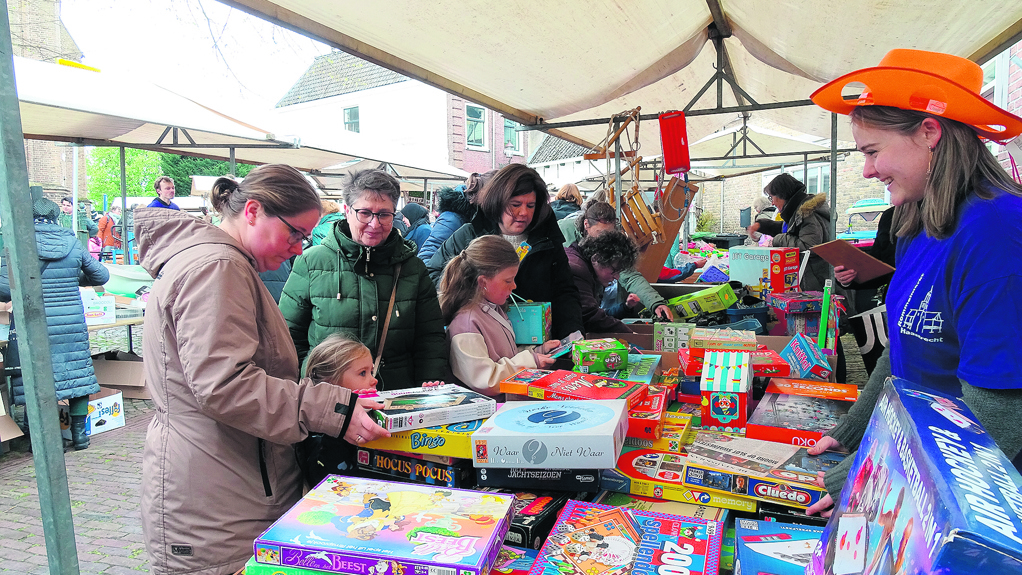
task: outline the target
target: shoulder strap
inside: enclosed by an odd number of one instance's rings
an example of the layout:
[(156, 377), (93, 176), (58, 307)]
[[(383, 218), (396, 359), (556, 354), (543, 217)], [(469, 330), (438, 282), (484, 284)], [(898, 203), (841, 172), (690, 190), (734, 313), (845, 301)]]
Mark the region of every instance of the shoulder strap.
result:
[(387, 313), (384, 323), (382, 333), (377, 350), (377, 356), (374, 362), (373, 371), (373, 377), (377, 375), (382, 357), (382, 355), (389, 326), (393, 312), (396, 296), (396, 291), (402, 263), (398, 262), (394, 267), (394, 271), (392, 292), (390, 296)]

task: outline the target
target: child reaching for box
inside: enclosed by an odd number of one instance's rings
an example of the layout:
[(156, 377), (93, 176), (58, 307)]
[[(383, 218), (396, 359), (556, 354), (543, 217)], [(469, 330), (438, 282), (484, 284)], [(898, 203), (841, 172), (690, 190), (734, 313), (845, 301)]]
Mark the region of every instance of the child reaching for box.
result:
[(511, 324), (503, 308), (516, 285), (515, 280), (519, 264), (519, 257), (514, 247), (502, 236), (486, 235), (475, 239), (458, 255), (451, 259), (445, 267), (440, 286), (440, 303), (451, 347), (451, 365), (454, 375), (465, 385), (478, 392), (491, 396), (499, 395), (499, 382), (523, 368), (547, 368), (555, 362), (548, 354), (560, 344), (557, 340), (548, 341), (539, 346), (517, 346)]

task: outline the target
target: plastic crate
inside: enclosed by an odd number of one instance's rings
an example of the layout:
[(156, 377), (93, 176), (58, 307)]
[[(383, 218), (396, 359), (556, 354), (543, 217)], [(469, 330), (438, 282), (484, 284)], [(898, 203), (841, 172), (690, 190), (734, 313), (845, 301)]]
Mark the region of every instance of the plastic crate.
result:
[(726, 310), (732, 328), (739, 329), (735, 324), (750, 319), (755, 320), (759, 327), (755, 330), (758, 335), (765, 335), (767, 332), (766, 327), (768, 323), (769, 307), (765, 305), (761, 305), (741, 308), (733, 307)]
[(752, 317), (747, 317), (749, 318), (740, 319), (736, 321), (732, 321), (727, 327), (737, 331), (752, 331), (759, 335), (760, 334), (765, 334), (766, 332), (762, 324), (756, 319)]

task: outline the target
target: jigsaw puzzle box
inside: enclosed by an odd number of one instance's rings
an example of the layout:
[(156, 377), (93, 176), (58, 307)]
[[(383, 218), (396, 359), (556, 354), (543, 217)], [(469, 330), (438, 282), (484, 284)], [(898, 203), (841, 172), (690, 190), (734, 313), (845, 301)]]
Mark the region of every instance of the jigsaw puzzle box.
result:
[(371, 410), (370, 415), (379, 425), (390, 431), (410, 430), (487, 418), (496, 411), (496, 403), (494, 399), (457, 385), (447, 384), (428, 388), (413, 388), (379, 392), (375, 397), (384, 403), (380, 409)]
[(886, 383), (857, 452), (848, 479), (806, 571), (807, 575), (852, 575), (866, 573), (977, 573), (995, 575), (1022, 572), (1022, 478), (961, 400), (904, 380), (891, 378)]

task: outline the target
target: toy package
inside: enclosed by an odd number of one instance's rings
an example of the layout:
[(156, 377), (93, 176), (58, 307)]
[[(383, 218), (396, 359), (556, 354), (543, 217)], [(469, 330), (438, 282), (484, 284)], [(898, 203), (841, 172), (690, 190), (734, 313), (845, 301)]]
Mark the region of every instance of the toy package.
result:
[(701, 290), (691, 294), (675, 297), (666, 302), (682, 317), (693, 317), (704, 312), (712, 312), (724, 310), (737, 302), (737, 297), (729, 284), (725, 283)]
[(668, 323), (658, 322), (654, 324), (653, 339), (653, 349), (657, 352), (676, 352), (680, 349), (687, 348), (690, 334), (695, 325), (686, 323)]
[(532, 369), (525, 369), (500, 382), (500, 390), (504, 393), (524, 395), (534, 399), (547, 400), (585, 400), (589, 399), (610, 400), (622, 399), (626, 401), (629, 408), (635, 407), (644, 400), (647, 388), (644, 384), (609, 378), (603, 374), (587, 373), (580, 373), (564, 370), (551, 371)]
[(746, 434), (747, 438), (785, 443), (802, 447), (812, 447), (825, 434), (836, 426), (840, 418), (848, 412), (853, 402), (796, 395), (765, 393), (749, 419)]
[(718, 574), (720, 543), (724, 526), (715, 521), (582, 502), (571, 500), (563, 509), (551, 535), (544, 544), (529, 575), (555, 572), (565, 575), (613, 575), (669, 573), (682, 566), (689, 575), (714, 575)]
[(717, 521), (726, 524), (728, 515), (728, 509), (696, 504), (665, 500), (606, 490), (600, 493), (593, 499), (593, 503), (611, 506), (683, 516)]
[(667, 405), (667, 390), (658, 386), (648, 386), (645, 399), (639, 404), (628, 411), (628, 429), (626, 437), (641, 439), (656, 440), (661, 438), (664, 428), (664, 417)]
[(601, 373), (600, 375), (619, 380), (641, 383), (648, 385), (653, 383), (661, 359), (661, 355), (633, 354), (628, 354), (628, 364), (627, 368), (620, 369)]
[(750, 355), (746, 352), (731, 352), (709, 351), (705, 358), (700, 385), (702, 400), (701, 424), (704, 429), (732, 433), (745, 433), (751, 396), (751, 374)]
[(510, 524), (514, 496), (329, 475), (256, 539), (254, 545), (256, 562), (264, 564), (301, 567), (339, 573), (372, 573), (376, 575), (391, 575), (436, 573), (438, 569), (452, 569), (461, 574), (486, 575), (496, 559)]
[(507, 313), (515, 338), (515, 343), (519, 345), (540, 345), (551, 339), (552, 325), (552, 317), (551, 304), (547, 302), (516, 302), (508, 307)]
[(572, 349), (572, 360), (575, 365), (575, 370), (581, 373), (591, 373), (613, 371), (627, 368), (629, 360), (628, 347), (619, 340), (612, 338), (603, 338), (574, 341)]
[(830, 377), (832, 370), (828, 361), (814, 340), (802, 334), (796, 334), (782, 351), (781, 356), (791, 366), (791, 375), (797, 378), (806, 379), (814, 379), (825, 381)]
[(508, 489), (527, 490), (595, 493), (601, 489), (601, 474), (599, 469), (564, 469), (498, 468), (476, 467), (477, 487), (494, 487)]
[(1022, 478), (961, 399), (900, 379), (892, 378), (887, 381), (856, 454), (847, 481), (806, 571), (808, 575), (846, 575), (872, 573), (971, 573), (1002, 574), (1022, 572)]
[(465, 459), (472, 459), (473, 454), (472, 449), (471, 434), (481, 427), (483, 419), (460, 423), (426, 428), (420, 430), (393, 432), (390, 438), (380, 438), (365, 444), (368, 448), (405, 452), (428, 454)]
[(383, 406), (379, 409), (370, 410), (370, 415), (379, 425), (390, 431), (414, 430), (432, 426), (458, 423), (487, 418), (496, 411), (496, 400), (460, 386), (449, 384), (426, 388), (412, 388), (378, 392), (375, 396), (383, 402)]
[(729, 271), (730, 279), (742, 282), (752, 295), (761, 297), (765, 294), (791, 291), (798, 288), (798, 273), (800, 265), (799, 249), (794, 247), (774, 247), (737, 246), (729, 248)]
[(694, 328), (690, 336), (688, 353), (691, 357), (702, 359), (708, 350), (729, 351), (741, 351), (752, 352), (756, 350), (758, 345), (754, 332), (742, 330), (709, 328)]
[(829, 452), (816, 456), (807, 455), (806, 449), (780, 443), (731, 436), (719, 433), (699, 432), (694, 442), (687, 447), (688, 453), (683, 483), (688, 486), (802, 508), (806, 508), (817, 502), (827, 491), (815, 484), (818, 472), (824, 472), (836, 466), (845, 458), (844, 454)]
[(538, 549), (528, 549), (504, 544), (501, 549), (494, 564), (492, 573), (498, 573), (502, 575), (527, 575), (535, 561), (538, 554)]
[(622, 448), (627, 428), (627, 409), (625, 400), (591, 400), (587, 401), (527, 401), (506, 403), (472, 435), (475, 466), (491, 468), (551, 468), (556, 469), (613, 467)]
[(585, 493), (542, 491), (526, 491), (489, 487), (482, 487), (479, 491), (505, 493), (514, 495), (514, 514), (505, 540), (506, 544), (526, 547), (535, 550), (540, 549), (544, 540), (549, 534), (559, 513), (569, 499), (578, 499), (585, 496)]
[(803, 575), (822, 533), (823, 529), (819, 527), (789, 525), (781, 523), (741, 518), (737, 518), (735, 524), (736, 560), (735, 572), (755, 574), (766, 573), (773, 575)]
[(474, 484), (475, 474), (470, 460), (464, 459), (449, 463), (443, 463), (398, 453), (359, 447), (356, 454), (357, 466), (361, 469), (387, 474), (406, 481), (451, 487), (470, 487)]
[[(765, 300), (767, 304), (774, 308), (787, 314), (814, 314), (818, 317), (823, 308), (823, 292), (819, 291), (808, 291), (804, 292), (772, 293), (766, 296)], [(843, 296), (835, 295), (831, 297), (837, 302), (841, 302), (844, 300)]]
[(689, 419), (684, 425), (664, 424), (662, 433), (660, 438), (654, 439), (642, 438), (626, 436), (625, 441), (625, 446), (630, 447), (635, 447), (682, 455), (687, 453), (684, 448), (686, 435), (688, 432), (691, 421)]

